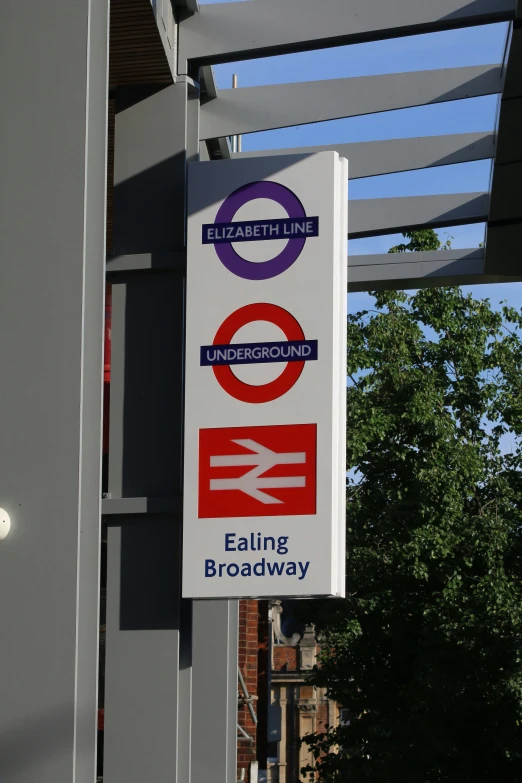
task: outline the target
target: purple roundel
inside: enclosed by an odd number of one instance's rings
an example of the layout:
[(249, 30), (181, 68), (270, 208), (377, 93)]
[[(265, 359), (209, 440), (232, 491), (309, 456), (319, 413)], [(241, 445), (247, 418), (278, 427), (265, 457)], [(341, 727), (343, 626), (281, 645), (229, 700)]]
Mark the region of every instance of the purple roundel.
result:
[[(257, 281), (270, 279), (281, 274), (294, 264), (299, 257), (306, 243), (306, 238), (290, 238), (285, 248), (274, 258), (262, 263), (252, 263), (241, 257), (230, 243), (215, 245), (215, 249), (221, 261), (226, 268), (235, 275), (244, 279)], [(286, 187), (274, 182), (261, 181), (244, 185), (232, 193), (224, 202), (217, 213), (215, 224), (231, 223), (235, 215), (240, 208), (250, 201), (263, 198), (272, 200), (278, 203), (287, 211), (289, 218), (306, 218), (306, 213), (302, 204), (295, 194)]]

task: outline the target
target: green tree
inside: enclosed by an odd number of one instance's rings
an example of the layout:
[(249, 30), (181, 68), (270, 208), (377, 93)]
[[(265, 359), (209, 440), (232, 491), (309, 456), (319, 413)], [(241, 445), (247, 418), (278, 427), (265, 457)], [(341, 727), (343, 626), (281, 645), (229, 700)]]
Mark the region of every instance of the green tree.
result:
[(347, 600), (302, 603), (307, 621), (314, 621), (322, 634), (322, 652), (314, 680), (353, 715), (349, 725), (306, 738), (317, 758), (321, 782), (425, 783), (429, 781), (522, 782), (522, 483), (521, 479), (522, 387), (522, 314), (509, 307), (494, 312), (488, 300), (478, 302), (455, 288), (439, 288), (408, 295), (402, 292), (375, 293), (375, 308), (348, 317), (348, 375)]
[(442, 241), (437, 233), (432, 229), (425, 229), (406, 232), (403, 234), (404, 238), (411, 240), (407, 243), (400, 244), (390, 249), (389, 253), (417, 252), (426, 251), (447, 250), (451, 249), (452, 237), (448, 236), (445, 242)]

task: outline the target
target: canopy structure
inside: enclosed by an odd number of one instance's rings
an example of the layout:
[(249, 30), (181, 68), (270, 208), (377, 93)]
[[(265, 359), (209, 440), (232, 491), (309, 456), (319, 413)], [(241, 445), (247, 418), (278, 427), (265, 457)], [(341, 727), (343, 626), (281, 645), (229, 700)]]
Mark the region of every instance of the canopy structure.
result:
[[(192, 76), (201, 86), (200, 134), (203, 157), (220, 158), (312, 152), (332, 148), (350, 160), (350, 180), (487, 159), (494, 163), (490, 192), (357, 201), (350, 202), (350, 238), (377, 236), (404, 230), (486, 223), (486, 247), (430, 254), (427, 258), (396, 261), (383, 256), (350, 257), (349, 290), (522, 280), (522, 271), (516, 253), (522, 239), (522, 206), (516, 190), (522, 172), (519, 149), (522, 126), (522, 35), (518, 0), (397, 0), (392, 4), (376, 0), (352, 0), (343, 4), (330, 0), (252, 0), (248, 2), (202, 5), (196, 13), (187, 10), (179, 25), (178, 71)], [(214, 81), (211, 64), (271, 56), (499, 22), (511, 22), (503, 61), (486, 65), (218, 90)], [(501, 98), (496, 128), (493, 133), (472, 133), (255, 152), (232, 152), (227, 140), (232, 136), (460, 100), (494, 94)]]

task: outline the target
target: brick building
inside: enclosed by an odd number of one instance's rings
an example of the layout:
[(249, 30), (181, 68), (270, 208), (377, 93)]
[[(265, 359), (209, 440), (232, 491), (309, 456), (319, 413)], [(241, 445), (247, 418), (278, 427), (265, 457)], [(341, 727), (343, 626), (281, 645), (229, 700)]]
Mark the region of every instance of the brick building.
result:
[(313, 686), (306, 679), (315, 664), (319, 648), (313, 626), (303, 626), (292, 616), (292, 602), (244, 600), (240, 602), (238, 710), (238, 780), (250, 783), (299, 783), (306, 779), (299, 771), (313, 760), (305, 745), (301, 745), (301, 738), (312, 732), (324, 730), (324, 726), (339, 724), (340, 707), (327, 697), (325, 689)]

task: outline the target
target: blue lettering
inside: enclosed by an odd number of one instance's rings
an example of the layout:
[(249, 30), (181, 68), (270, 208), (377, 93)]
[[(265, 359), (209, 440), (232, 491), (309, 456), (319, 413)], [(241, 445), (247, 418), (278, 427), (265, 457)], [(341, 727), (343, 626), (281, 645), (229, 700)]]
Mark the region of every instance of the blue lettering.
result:
[(207, 578), (211, 578), (216, 576), (215, 560), (205, 560), (205, 577)]
[(277, 575), (281, 576), (284, 571), (285, 563), (283, 562), (281, 563), (268, 563), (267, 568), (270, 575), (271, 576)]
[(289, 538), (288, 536), (282, 536), (278, 538), (278, 544), (277, 553), (280, 555), (286, 555), (288, 552), (288, 548), (286, 545), (288, 544)]
[(298, 564), (300, 568), (301, 572), (301, 576), (299, 578), (300, 581), (304, 579), (306, 576), (308, 569), (310, 565), (310, 561), (309, 561), (304, 564), (300, 562)]
[(253, 568), (253, 572), (255, 576), (264, 577), (265, 575), (265, 570), (266, 562), (264, 557), (260, 562), (255, 563)]
[(268, 547), (268, 543), (271, 542), (271, 547), (272, 551), (275, 550), (275, 539), (272, 537), (264, 537), (264, 550), (266, 551)]
[(234, 546), (236, 534), (232, 533), (228, 533), (230, 534), (225, 534), (225, 551), (236, 551), (236, 547)]

